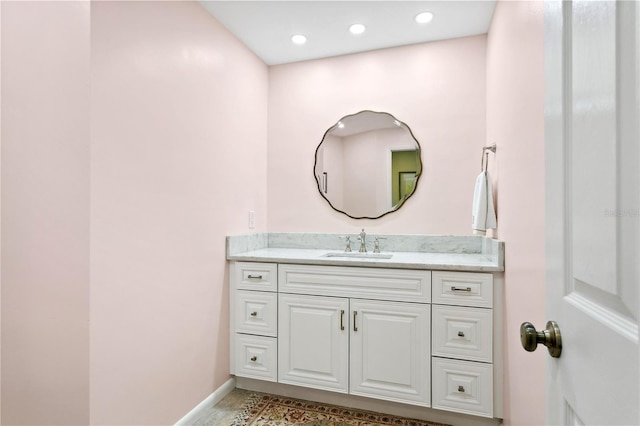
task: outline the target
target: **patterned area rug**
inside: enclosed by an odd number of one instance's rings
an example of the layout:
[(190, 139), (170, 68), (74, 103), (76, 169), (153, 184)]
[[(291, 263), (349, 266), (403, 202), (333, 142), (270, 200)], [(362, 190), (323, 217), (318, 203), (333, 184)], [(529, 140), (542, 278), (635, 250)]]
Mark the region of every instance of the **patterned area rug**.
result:
[(242, 410), (233, 421), (232, 426), (271, 426), (294, 425), (319, 426), (384, 426), (388, 425), (409, 426), (448, 426), (439, 423), (435, 423), (359, 410), (283, 397), (263, 394), (255, 394), (248, 399)]

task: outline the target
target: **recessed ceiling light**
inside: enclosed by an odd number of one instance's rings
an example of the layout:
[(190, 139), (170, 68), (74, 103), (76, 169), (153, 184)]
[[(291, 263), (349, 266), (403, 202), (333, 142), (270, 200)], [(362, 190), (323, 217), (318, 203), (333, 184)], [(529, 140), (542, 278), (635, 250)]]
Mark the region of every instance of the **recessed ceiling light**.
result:
[(353, 34), (360, 34), (364, 32), (366, 28), (363, 24), (354, 24), (349, 27), (349, 31)]
[(433, 18), (433, 13), (429, 12), (423, 12), (417, 15), (416, 14), (415, 20), (416, 22), (421, 24), (430, 22)]
[(340, 120), (338, 123), (338, 128), (344, 128), (344, 122), (343, 124)]
[(304, 35), (296, 34), (298, 35), (293, 35), (291, 38), (292, 42), (299, 45), (306, 43), (307, 39)]

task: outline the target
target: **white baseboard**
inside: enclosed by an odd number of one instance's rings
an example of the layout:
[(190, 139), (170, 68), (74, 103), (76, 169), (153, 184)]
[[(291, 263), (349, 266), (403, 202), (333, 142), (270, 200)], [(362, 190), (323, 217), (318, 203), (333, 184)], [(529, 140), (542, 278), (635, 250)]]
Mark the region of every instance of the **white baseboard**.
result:
[(195, 421), (199, 419), (206, 410), (220, 401), (234, 389), (236, 384), (235, 378), (230, 378), (221, 386), (208, 396), (182, 418), (175, 423), (175, 426), (188, 426), (194, 424)]

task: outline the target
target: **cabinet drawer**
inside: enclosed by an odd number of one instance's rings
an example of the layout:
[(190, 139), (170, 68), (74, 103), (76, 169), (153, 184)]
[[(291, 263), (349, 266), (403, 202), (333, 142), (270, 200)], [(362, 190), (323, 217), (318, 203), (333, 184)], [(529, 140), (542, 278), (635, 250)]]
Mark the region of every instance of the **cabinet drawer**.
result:
[(433, 382), (432, 396), (433, 408), (493, 418), (493, 376), (492, 365), (467, 361), (433, 358), (433, 364), (432, 368)]
[(246, 262), (236, 262), (234, 266), (235, 268), (235, 281), (236, 289), (270, 291), (277, 292), (277, 264)]
[(493, 275), (489, 273), (480, 273), (441, 271), (434, 271), (432, 274), (433, 296), (433, 304), (440, 304), (482, 307), (491, 308), (493, 299)]
[(404, 301), (420, 303), (429, 303), (431, 299), (431, 271), (355, 267), (303, 265), (279, 265), (278, 273), (279, 291), (285, 293), (364, 298), (368, 299), (394, 301)]
[(236, 334), (236, 376), (258, 379), (275, 382), (277, 381), (277, 339), (269, 337), (256, 336)]
[(492, 309), (433, 305), (432, 331), (433, 347), (431, 355), (464, 359), (473, 361), (492, 362)]
[(236, 302), (235, 310), (236, 316), (236, 332), (262, 335), (266, 336), (277, 337), (277, 293), (250, 291), (237, 291), (235, 300)]

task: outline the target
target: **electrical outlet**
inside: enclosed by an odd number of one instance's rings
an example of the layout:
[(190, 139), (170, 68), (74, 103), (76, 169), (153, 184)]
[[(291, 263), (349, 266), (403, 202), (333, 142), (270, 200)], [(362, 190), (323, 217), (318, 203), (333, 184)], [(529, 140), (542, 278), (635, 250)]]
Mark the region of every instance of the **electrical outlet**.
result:
[(249, 229), (254, 229), (255, 227), (255, 211), (249, 211), (248, 216), (248, 225)]

